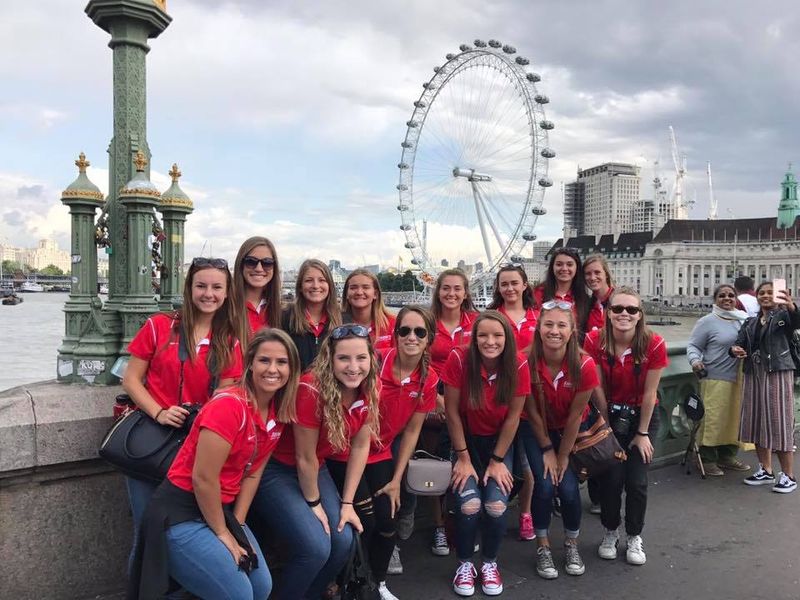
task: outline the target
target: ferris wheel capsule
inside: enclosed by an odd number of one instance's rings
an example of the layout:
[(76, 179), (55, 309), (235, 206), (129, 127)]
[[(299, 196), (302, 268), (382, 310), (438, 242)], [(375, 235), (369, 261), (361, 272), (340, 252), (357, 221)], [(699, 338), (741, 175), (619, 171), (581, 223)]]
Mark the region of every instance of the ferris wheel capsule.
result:
[(546, 214), (546, 209), (542, 206), (534, 206), (532, 209), (532, 213), (539, 216)]
[(516, 52), (516, 48), (512, 46), (508, 45), (504, 45), (502, 49), (505, 53), (509, 54), (513, 54)]
[(474, 40), (474, 46), (478, 48), (485, 48), (487, 44), (486, 43), (485, 41), (479, 39), (475, 39), (477, 40)]
[(462, 52), (466, 52), (472, 50), (472, 48), (470, 45), (466, 44), (461, 44), (459, 47), (459, 48)]
[(543, 120), (539, 122), (539, 127), (544, 130), (549, 130), (547, 131), (554, 129), (554, 124), (552, 121), (548, 120)]
[(414, 120), (410, 120), (406, 122), (406, 126), (410, 128), (415, 128), (419, 126), (419, 122)]
[(488, 45), (493, 48), (500, 48), (502, 45), (502, 43), (496, 40), (492, 39), (488, 41)]
[(533, 241), (537, 239), (537, 236), (534, 234), (529, 232), (525, 232), (522, 236), (524, 240), (529, 241)]
[(541, 94), (536, 94), (534, 97), (534, 101), (538, 103), (539, 104), (545, 104), (549, 103), (549, 99), (547, 95)]
[(408, 224), (405, 223), (400, 225), (400, 230), (404, 231), (408, 231), (412, 229), (412, 226)]
[(412, 242), (407, 242), (403, 245), (408, 249), (412, 249), (416, 247), (416, 244)]
[(413, 103), (416, 108), (423, 108), (427, 107), (427, 105), (424, 101), (418, 100)]
[(551, 187), (553, 184), (552, 180), (548, 177), (543, 177), (538, 180), (539, 185), (546, 188), (547, 187)]
[(413, 143), (412, 143), (408, 141), (405, 141), (401, 142), (401, 147), (408, 149), (413, 148)]
[(521, 56), (517, 56), (515, 59), (515, 62), (520, 65), (524, 66), (529, 64), (530, 63), (529, 59), (526, 58)]
[(436, 73), (438, 73), (441, 67), (439, 66), (434, 66), (433, 68), (433, 72)]
[(526, 75), (527, 80), (533, 83), (536, 83), (541, 81), (541, 76), (537, 73), (531, 72)]
[(407, 163), (401, 162), (402, 163), (398, 163), (397, 167), (402, 170), (408, 169), (409, 167), (409, 165)]
[(448, 53), (447, 55), (446, 53), (446, 58), (448, 61), (453, 59), (455, 56), (456, 55), (452, 53)]
[(551, 149), (552, 148), (546, 147), (541, 150), (540, 154), (545, 158), (552, 158), (556, 156), (556, 152)]
[(408, 186), (405, 184), (399, 184), (395, 187), (400, 191), (406, 191), (408, 190)]

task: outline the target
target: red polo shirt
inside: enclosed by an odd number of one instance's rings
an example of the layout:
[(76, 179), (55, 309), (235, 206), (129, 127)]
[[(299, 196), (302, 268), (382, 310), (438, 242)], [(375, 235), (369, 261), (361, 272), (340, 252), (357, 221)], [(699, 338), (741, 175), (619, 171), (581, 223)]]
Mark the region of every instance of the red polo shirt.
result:
[(201, 409), (186, 440), (182, 446), (168, 472), (167, 477), (174, 485), (188, 492), (193, 492), (192, 477), (200, 432), (204, 428), (214, 432), (230, 444), (230, 451), (219, 473), (222, 504), (226, 504), (234, 501), (240, 490), (241, 481), (244, 475), (259, 468), (276, 446), (285, 425), (276, 421), (274, 404), (271, 404), (266, 422), (262, 421), (258, 412), (247, 400), (246, 392), (238, 387), (229, 387), (219, 393)]
[[(484, 436), (495, 435), (499, 432), (506, 418), (509, 408), (508, 404), (500, 405), (495, 402), (495, 381), (498, 373), (489, 373), (481, 366), (481, 375), (483, 395), (483, 401), (478, 409), (472, 407), (468, 397), (467, 386), (467, 350), (463, 348), (456, 348), (451, 352), (441, 376), (442, 381), (447, 385), (460, 389), (460, 413), (465, 416), (467, 428), (471, 434)], [(519, 352), (517, 358), (517, 383), (514, 396), (527, 396), (531, 390), (528, 360)]]
[(400, 382), (394, 375), (393, 365), (397, 356), (397, 350), (393, 348), (387, 351), (380, 373), (381, 388), (380, 395), (380, 425), (379, 440), (372, 442), (368, 464), (392, 459), (391, 446), (396, 437), (402, 433), (414, 413), (427, 414), (435, 409), (439, 377), (430, 367), (424, 384), (420, 385), (420, 367)]
[(263, 297), (257, 306), (254, 306), (252, 302), (246, 302), (246, 311), (251, 335), (265, 327), (269, 327), (267, 306), (267, 302)]
[(611, 288), (605, 298), (599, 299), (593, 296), (592, 299), (592, 303), (586, 324), (586, 333), (590, 332), (596, 329), (602, 329), (605, 324), (605, 307), (606, 307), (611, 294), (613, 293), (613, 288)]
[(327, 312), (323, 312), (322, 316), (317, 324), (314, 324), (311, 319), (310, 313), (306, 310), (304, 313), (307, 322), (313, 334), (318, 339), (322, 334), (329, 319)]
[[(210, 347), (210, 333), (198, 343), (195, 349), (195, 360), (185, 360), (182, 397), (178, 398), (180, 383), (181, 363), (178, 356), (179, 338), (176, 319), (166, 314), (157, 314), (149, 317), (127, 348), (130, 354), (149, 363), (146, 375), (145, 387), (157, 403), (164, 408), (181, 403), (204, 404), (208, 399), (208, 387), (211, 381), (211, 375), (207, 366), (207, 359)], [(242, 375), (242, 359), (238, 340), (235, 339), (231, 354), (231, 364), (220, 372), (219, 379), (240, 379)]]
[[(576, 394), (582, 392), (593, 389), (599, 385), (595, 361), (590, 356), (583, 356), (581, 366), (579, 385), (575, 386), (569, 378), (567, 359), (564, 360), (558, 373), (553, 377), (544, 359), (540, 358), (537, 365), (537, 370), (542, 386), (547, 415), (548, 429), (563, 430), (567, 423), (571, 404)], [(587, 418), (590, 409), (587, 404), (581, 417), (581, 423)], [(532, 393), (538, 398), (538, 386), (532, 384)]]
[(468, 344), (471, 338), (471, 332), (472, 326), (479, 313), (475, 311), (470, 311), (466, 312), (462, 311), (460, 323), (452, 332), (448, 331), (440, 319), (436, 321), (436, 333), (434, 341), (430, 347), (431, 361), (431, 365), (437, 374), (441, 374), (443, 370), (451, 351), (455, 348), (465, 346)]
[(595, 330), (588, 333), (585, 339), (584, 348), (587, 352), (601, 368), (606, 399), (609, 404), (625, 404), (638, 407), (642, 402), (647, 371), (665, 368), (669, 363), (667, 353), (666, 343), (662, 337), (657, 334), (653, 334), (640, 367), (640, 374), (636, 376), (635, 367), (630, 348), (626, 349), (620, 357), (613, 357), (613, 369), (609, 364), (608, 355), (600, 346), (600, 335), (602, 330)]
[[(322, 419), (322, 400), (319, 393), (318, 384), (312, 372), (302, 374), (296, 399), (297, 425), (310, 429), (315, 429), (319, 431), (316, 453), (321, 465), (326, 458), (346, 461), (349, 454), (349, 447), (340, 453), (336, 454), (329, 439), (327, 426)], [(343, 408), (347, 441), (351, 440), (366, 422), (368, 414), (367, 397), (360, 395), (347, 410)], [(287, 465), (295, 465), (295, 444), (292, 426), (288, 427), (274, 452), (274, 458)]]
[(387, 325), (381, 332), (381, 336), (376, 336), (374, 322), (369, 328), (375, 351), (385, 360), (387, 351), (394, 346), (394, 338), (393, 334), (395, 329), (396, 319), (394, 316), (387, 316)]
[(515, 323), (506, 311), (505, 306), (501, 305), (498, 309), (507, 319), (511, 326), (516, 342), (517, 350), (521, 352), (528, 348), (532, 344), (538, 317), (539, 310), (533, 307), (529, 307), (520, 321)]

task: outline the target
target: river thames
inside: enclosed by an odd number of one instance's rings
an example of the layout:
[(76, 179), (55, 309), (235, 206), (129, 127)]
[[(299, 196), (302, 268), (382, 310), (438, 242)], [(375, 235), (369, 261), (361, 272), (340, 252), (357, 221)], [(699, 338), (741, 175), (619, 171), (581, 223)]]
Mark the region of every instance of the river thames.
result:
[[(23, 384), (56, 378), (56, 354), (64, 334), (64, 320), (63, 307), (69, 295), (65, 293), (34, 293), (23, 295), (24, 302), (16, 306), (0, 306), (0, 390)], [(670, 341), (686, 341), (697, 318), (693, 317), (672, 317), (680, 325), (670, 326), (655, 326), (653, 329)]]

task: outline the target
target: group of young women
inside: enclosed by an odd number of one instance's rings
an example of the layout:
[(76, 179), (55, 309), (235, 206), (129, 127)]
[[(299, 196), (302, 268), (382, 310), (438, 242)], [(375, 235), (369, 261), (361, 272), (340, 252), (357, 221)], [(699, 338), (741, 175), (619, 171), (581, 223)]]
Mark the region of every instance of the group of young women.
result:
[[(547, 580), (559, 575), (550, 548), (549, 523), (555, 494), (562, 500), (566, 573), (579, 576), (585, 569), (578, 550), (581, 510), (577, 476), (568, 462), (578, 432), (590, 425), (596, 413), (612, 419), (625, 407), (632, 428), (620, 439), (631, 457), (596, 481), (602, 521), (607, 531), (598, 552), (603, 559), (616, 557), (622, 490), (626, 492), (627, 561), (636, 565), (646, 561), (641, 538), (647, 495), (647, 467), (654, 449), (648, 437), (656, 430), (656, 389), (666, 358), (663, 340), (646, 327), (639, 296), (627, 287), (614, 290), (606, 261), (598, 255), (583, 262), (570, 248), (554, 252), (545, 283), (533, 289), (520, 265), (507, 265), (497, 273), (493, 306), (480, 314), (474, 309), (466, 276), (455, 268), (439, 274), (430, 309), (407, 305), (394, 317), (385, 309), (376, 277), (361, 268), (349, 274), (339, 303), (330, 271), (320, 260), (308, 259), (299, 268), (294, 303), (282, 310), (277, 252), (269, 239), (254, 236), (242, 244), (231, 273), (224, 259), (194, 258), (186, 278), (182, 310), (150, 317), (129, 346), (131, 359), (122, 383), (138, 407), (162, 425), (180, 427), (187, 415), (186, 404), (203, 405), (163, 484), (158, 487), (129, 478), (128, 485), (136, 532), (131, 557), (130, 597), (147, 598), (186, 592), (201, 598), (332, 598), (359, 533), (382, 600), (396, 599), (386, 586), (387, 571), (398, 572), (396, 543), (413, 528), (413, 502), (400, 487), (405, 469), (425, 430), (439, 454), (453, 459), (454, 544), (459, 562), (452, 587), (458, 595), (472, 596), (478, 581), (485, 595), (499, 595), (504, 589), (497, 561), (505, 534), (509, 496), (526, 471), (530, 474), (520, 502), (537, 540), (536, 571)], [(268, 541), (247, 527), (248, 518), (264, 523), (286, 556), (275, 590), (261, 548)], [(449, 555), (445, 502), (435, 504), (434, 555)], [(480, 576), (473, 561), (480, 529)]]

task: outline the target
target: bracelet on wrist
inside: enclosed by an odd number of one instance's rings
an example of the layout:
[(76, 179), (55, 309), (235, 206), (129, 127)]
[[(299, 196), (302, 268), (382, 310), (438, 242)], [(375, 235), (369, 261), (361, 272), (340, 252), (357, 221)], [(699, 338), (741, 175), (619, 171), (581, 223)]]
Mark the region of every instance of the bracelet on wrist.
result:
[(341, 503), (343, 505), (353, 505), (353, 502), (351, 501), (346, 501), (342, 500)]
[(637, 436), (648, 437), (649, 439), (649, 432), (645, 432), (637, 431), (636, 434)]
[(316, 506), (320, 505), (321, 501), (321, 497), (318, 497), (316, 500), (312, 501), (306, 500), (307, 505), (312, 508), (316, 507)]
[(501, 457), (495, 454), (491, 454), (490, 456), (490, 460), (498, 463), (502, 463), (504, 461), (503, 457)]
[(153, 419), (157, 422), (158, 418), (162, 412), (164, 412), (166, 409), (162, 407), (156, 414)]
[(543, 453), (553, 450), (554, 448), (553, 444), (548, 444), (548, 445), (541, 447), (540, 446), (540, 451)]
[(465, 447), (466, 448), (458, 449), (454, 449), (455, 454), (456, 453), (460, 453), (467, 452), (468, 449)]

